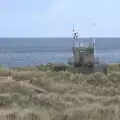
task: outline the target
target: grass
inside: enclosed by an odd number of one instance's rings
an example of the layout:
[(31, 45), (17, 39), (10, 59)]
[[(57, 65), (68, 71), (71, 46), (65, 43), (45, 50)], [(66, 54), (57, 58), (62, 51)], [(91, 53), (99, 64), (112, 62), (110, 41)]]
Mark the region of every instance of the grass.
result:
[(5, 68), (4, 65), (0, 64), (0, 69), (4, 69)]
[[(69, 71), (63, 71), (57, 72), (50, 70), (50, 66), (43, 69), (44, 66), (40, 67), (24, 68), (16, 68), (7, 70), (5, 69), (0, 70), (0, 119), (9, 120), (6, 117), (8, 116), (10, 120), (17, 120), (19, 116), (23, 120), (39, 120), (37, 119), (44, 120), (119, 120), (120, 116), (120, 72), (118, 65), (110, 65), (108, 74), (106, 75), (102, 73), (85, 74), (68, 72)], [(10, 118), (12, 116), (16, 118)], [(1, 113), (2, 111), (5, 111), (1, 114)]]
[(120, 64), (111, 64), (107, 67), (109, 68), (109, 72), (111, 72), (116, 71), (114, 72), (120, 71)]

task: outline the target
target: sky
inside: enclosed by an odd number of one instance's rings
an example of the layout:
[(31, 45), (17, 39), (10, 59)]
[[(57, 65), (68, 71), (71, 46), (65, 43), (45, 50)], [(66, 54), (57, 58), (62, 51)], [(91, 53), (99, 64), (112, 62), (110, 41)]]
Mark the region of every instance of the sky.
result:
[(120, 0), (0, 0), (0, 37), (71, 37), (72, 35), (72, 31), (73, 25), (74, 23), (75, 28), (80, 32), (80, 36), (83, 37), (120, 37), (120, 17), (119, 13), (120, 9)]

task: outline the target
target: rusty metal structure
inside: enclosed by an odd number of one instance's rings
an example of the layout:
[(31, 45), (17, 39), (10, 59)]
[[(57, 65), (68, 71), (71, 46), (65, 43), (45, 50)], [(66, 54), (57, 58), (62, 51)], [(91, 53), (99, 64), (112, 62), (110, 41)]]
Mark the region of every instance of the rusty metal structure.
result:
[(82, 66), (93, 67), (95, 62), (95, 54), (94, 56), (95, 52), (95, 40), (89, 39), (91, 40), (81, 40), (79, 37), (79, 33), (75, 31), (74, 27), (73, 29), (73, 49), (72, 47), (73, 55), (73, 62), (74, 66)]
[(107, 64), (100, 62), (100, 59), (97, 57), (96, 59), (96, 51), (95, 44), (95, 40), (91, 38), (92, 39), (83, 39), (79, 38), (79, 34), (77, 30), (74, 29), (74, 26), (73, 28), (73, 45), (72, 47), (73, 57), (68, 60), (68, 64), (62, 64), (64, 65), (59, 64), (55, 64), (53, 68), (54, 68), (55, 71), (67, 70), (68, 71), (82, 73), (87, 73), (102, 72), (106, 74), (107, 74)]

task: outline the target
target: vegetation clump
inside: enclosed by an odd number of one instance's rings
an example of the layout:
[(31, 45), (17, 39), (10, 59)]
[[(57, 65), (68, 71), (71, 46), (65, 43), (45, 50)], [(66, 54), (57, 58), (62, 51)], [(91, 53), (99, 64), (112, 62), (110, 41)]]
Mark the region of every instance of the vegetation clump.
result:
[(120, 110), (120, 73), (119, 69), (116, 73), (116, 68), (112, 69), (111, 66), (107, 75), (98, 72), (90, 74), (75, 73), (66, 71), (60, 71), (58, 72), (47, 69), (51, 69), (51, 65), (48, 66), (36, 67), (28, 69), (24, 68), (19, 69), (17, 68), (4, 70), (6, 69), (0, 71), (0, 111), (6, 111), (6, 115), (0, 115), (0, 119), (4, 120), (3, 117), (15, 115), (16, 119), (8, 118), (11, 120), (17, 120), (21, 116), (20, 120), (28, 119), (39, 120), (37, 119), (52, 120), (80, 120), (78, 119), (85, 120), (107, 120), (111, 119), (112, 120), (116, 119), (117, 120), (120, 116), (119, 114)]

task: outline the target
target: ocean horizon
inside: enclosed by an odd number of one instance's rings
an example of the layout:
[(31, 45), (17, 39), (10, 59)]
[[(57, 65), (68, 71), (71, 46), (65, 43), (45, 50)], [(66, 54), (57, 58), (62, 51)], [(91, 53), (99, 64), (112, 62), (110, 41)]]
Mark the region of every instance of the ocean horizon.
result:
[[(27, 38), (22, 37), (18, 38), (18, 37), (13, 38), (13, 37), (10, 38), (6, 37), (8, 38), (1, 37), (0, 40), (0, 64), (1, 64), (8, 67), (28, 66), (32, 66), (37, 65), (51, 63), (62, 62), (66, 63), (68, 60), (68, 59), (72, 57), (72, 42), (73, 42), (72, 38), (66, 37), (67, 38), (61, 37), (50, 37), (52, 38), (44, 37), (41, 38), (37, 37), (25, 37)], [(107, 63), (119, 63), (120, 61), (120, 38), (110, 38), (106, 37), (106, 38), (101, 37), (99, 38), (93, 38), (96, 39), (96, 57), (97, 57), (101, 58), (99, 59)], [(80, 38), (83, 39), (91, 39), (89, 38)]]

